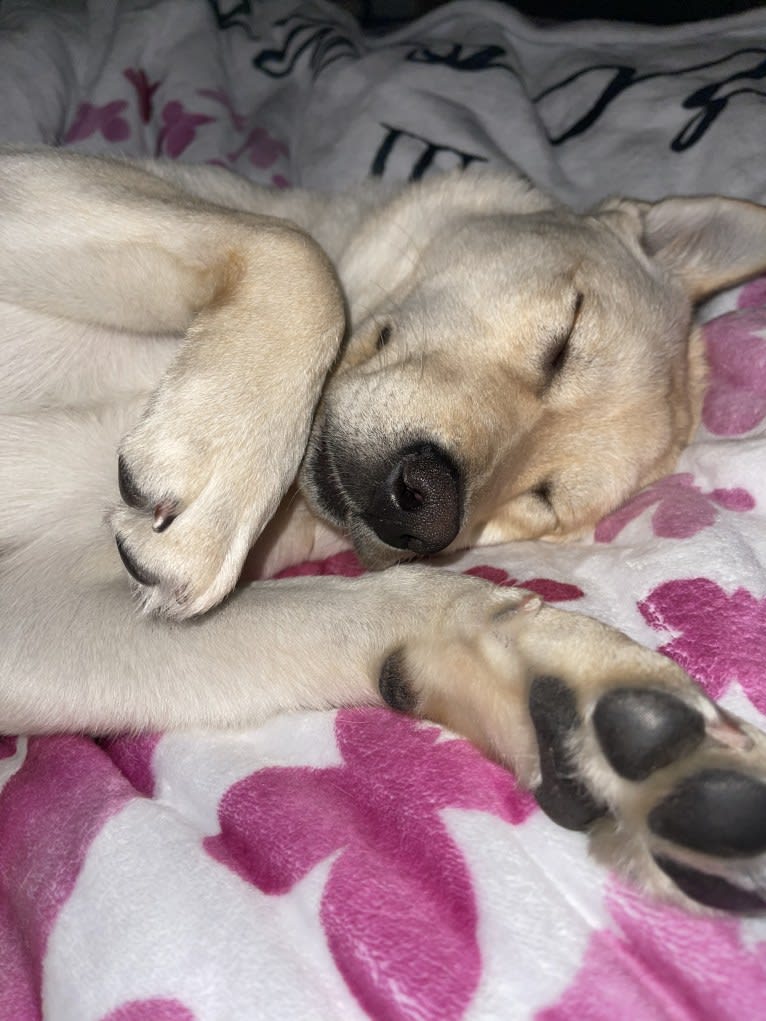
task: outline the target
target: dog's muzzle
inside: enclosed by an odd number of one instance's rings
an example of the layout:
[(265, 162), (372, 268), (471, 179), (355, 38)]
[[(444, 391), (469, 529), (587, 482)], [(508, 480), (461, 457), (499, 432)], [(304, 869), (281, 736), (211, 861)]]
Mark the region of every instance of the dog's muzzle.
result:
[(359, 523), (388, 548), (408, 551), (419, 556), (432, 555), (445, 549), (456, 537), (461, 527), (463, 507), (463, 490), (461, 472), (453, 460), (441, 447), (427, 440), (412, 443), (385, 457), (357, 459), (352, 453), (329, 448), (326, 434), (321, 437), (308, 471), (310, 489), (317, 509), (336, 524), (350, 526), (355, 539), (359, 536)]

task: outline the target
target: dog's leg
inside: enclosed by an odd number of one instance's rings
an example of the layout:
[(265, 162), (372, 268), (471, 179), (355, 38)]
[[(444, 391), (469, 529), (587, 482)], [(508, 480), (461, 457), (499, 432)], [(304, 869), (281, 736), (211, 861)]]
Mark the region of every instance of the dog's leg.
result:
[[(273, 514), (295, 476), (306, 446), (313, 413), (326, 375), (338, 351), (344, 328), (343, 303), (329, 264), (315, 244), (290, 228), (260, 226), (242, 231), (232, 246), (218, 292), (194, 319), (180, 353), (153, 394), (140, 423), (124, 438), (119, 455), (120, 492), (127, 507), (116, 509), (109, 520), (127, 569), (141, 584), (148, 608), (181, 618), (204, 612), (223, 598), (234, 585), (247, 552)], [(215, 229), (230, 233), (229, 225), (215, 223)]]
[[(86, 529), (75, 535), (41, 537), (33, 548), (12, 552), (5, 558), (0, 590), (4, 611), (0, 619), (2, 682), (0, 689), (0, 732), (78, 730), (96, 733), (198, 726), (229, 727), (256, 723), (281, 710), (383, 702), (378, 683), (384, 662), (391, 651), (473, 633), (497, 645), (490, 630), (494, 614), (520, 604), (522, 597), (474, 578), (424, 567), (401, 567), (355, 579), (325, 577), (263, 582), (238, 590), (222, 605), (199, 619), (181, 622), (137, 613), (120, 565), (117, 550), (104, 531), (92, 538)], [(516, 669), (516, 653), (503, 642), (496, 648), (510, 685)], [(469, 677), (481, 666), (465, 658)]]
[[(357, 579), (309, 578), (260, 583), (239, 592), (202, 619), (180, 623), (136, 614), (117, 572), (117, 551), (106, 541), (99, 550), (82, 550), (75, 565), (58, 560), (54, 549), (40, 559), (41, 576), (33, 577), (27, 560), (16, 574), (14, 592), (3, 591), (2, 648), (4, 655), (0, 729), (30, 731), (70, 729), (97, 732), (205, 726), (244, 726), (280, 710), (380, 703), (446, 724), (516, 771), (552, 818), (563, 825), (592, 831), (595, 851), (606, 861), (665, 898), (743, 912), (766, 910), (766, 739), (761, 732), (719, 710), (674, 663), (590, 618), (549, 608), (527, 592), (494, 587), (481, 580), (425, 567), (402, 567)], [(39, 613), (43, 585), (47, 615)]]
[(8, 155), (0, 163), (0, 299), (31, 311), (130, 332), (183, 334), (185, 339), (136, 427), (124, 439), (119, 454), (119, 483), (125, 505), (114, 508), (109, 520), (127, 569), (141, 582), (147, 608), (180, 617), (201, 613), (222, 599), (234, 585), (249, 547), (273, 514), (296, 473), (305, 449), (315, 404), (344, 332), (344, 310), (340, 288), (328, 259), (312, 239), (282, 221), (207, 204), (137, 166), (39, 153)]

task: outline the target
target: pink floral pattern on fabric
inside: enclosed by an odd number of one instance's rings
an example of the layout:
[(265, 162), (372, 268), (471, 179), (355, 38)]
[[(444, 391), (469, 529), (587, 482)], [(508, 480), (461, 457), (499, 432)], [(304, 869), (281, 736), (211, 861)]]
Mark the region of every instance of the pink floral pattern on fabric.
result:
[(246, 152), (251, 163), (257, 168), (269, 168), (282, 156), (286, 157), (289, 153), (287, 146), (282, 142), (274, 138), (264, 128), (256, 127), (250, 131), (239, 149), (227, 154), (227, 159), (232, 162), (236, 162)]
[[(261, 126), (255, 126), (248, 130), (247, 119), (238, 113), (230, 96), (223, 90), (198, 89), (196, 94), (220, 104), (228, 113), (232, 127), (241, 135), (247, 133), (240, 146), (226, 154), (226, 158), (230, 164), (237, 163), (246, 153), (250, 163), (255, 167), (261, 169), (268, 169), (280, 160), (289, 156), (289, 149), (285, 142), (272, 136), (267, 129)], [(288, 180), (282, 173), (274, 173), (271, 178), (271, 185), (278, 188), (291, 187)], [(222, 161), (215, 161), (223, 166), (228, 165)]]
[(470, 873), (439, 812), (451, 807), (491, 812), (510, 823), (521, 823), (536, 808), (532, 797), (518, 788), (513, 778), (463, 740), (440, 740), (440, 730), (380, 709), (339, 711), (336, 718), (336, 738), (344, 764), (328, 768), (267, 768), (254, 773), (227, 790), (219, 805), (220, 834), (205, 840), (207, 852), (261, 890), (272, 895), (285, 894), (316, 865), (335, 855), (323, 894), (320, 917), (335, 964), (363, 1008), (375, 1019), (445, 1021), (461, 1017), (478, 983), (482, 964), (476, 935), (477, 911)]
[[(131, 137), (132, 132), (128, 118), (130, 114), (128, 100), (116, 99), (101, 106), (86, 102), (80, 104), (73, 122), (64, 137), (64, 145), (84, 140), (100, 132), (106, 141), (113, 143), (122, 142)], [(199, 128), (215, 122), (216, 118), (203, 113), (188, 110), (181, 100), (172, 100), (164, 104), (159, 115), (160, 125), (155, 138), (154, 155), (178, 159), (195, 140)], [(135, 111), (142, 124), (149, 125), (155, 118), (154, 96), (162, 84), (162, 80), (152, 81), (143, 68), (130, 67), (123, 70), (123, 76), (133, 88), (135, 97)], [(253, 153), (263, 153), (263, 139), (259, 136), (253, 140)], [(206, 90), (198, 90), (201, 95)]]
[(94, 742), (76, 736), (30, 739), (24, 765), (5, 783), (0, 800), (0, 961), (3, 967), (0, 1002), (1, 1021), (38, 1021), (42, 965), (49, 933), (62, 905), (68, 899), (91, 842), (106, 821), (136, 793)]
[(466, 574), (480, 577), (499, 585), (509, 587), (520, 587), (533, 592), (549, 602), (571, 601), (583, 597), (584, 593), (578, 586), (549, 579), (536, 577), (525, 580), (521, 580), (511, 577), (505, 570), (488, 565), (481, 565), (467, 570)]
[[(133, 90), (132, 102), (118, 98), (100, 106), (89, 102), (81, 103), (63, 140), (64, 144), (76, 143), (99, 133), (110, 143), (122, 143), (132, 137), (131, 116), (137, 130), (138, 124), (155, 126), (154, 155), (176, 159), (181, 157), (196, 139), (199, 129), (217, 121), (219, 117), (188, 109), (182, 100), (173, 99), (163, 105), (159, 113), (158, 131), (155, 104), (156, 93), (164, 83), (162, 79), (152, 80), (144, 67), (127, 67), (121, 73)], [(245, 156), (251, 165), (260, 170), (274, 168), (270, 183), (275, 188), (290, 188), (290, 182), (284, 173), (277, 171), (275, 165), (289, 156), (288, 145), (261, 126), (248, 126), (247, 119), (238, 113), (229, 94), (220, 89), (196, 89), (196, 96), (224, 108), (235, 132), (241, 136), (241, 142), (224, 158), (211, 158), (206, 162), (227, 168)]]
[(64, 145), (84, 140), (99, 132), (109, 142), (121, 142), (129, 138), (131, 134), (129, 123), (122, 115), (129, 105), (126, 100), (116, 100), (98, 107), (86, 101), (79, 105), (74, 119), (64, 138)]
[(754, 308), (763, 306), (766, 307), (766, 276), (762, 276), (751, 281), (742, 287), (738, 296), (737, 305), (739, 309)]
[(742, 488), (718, 488), (706, 493), (696, 484), (692, 473), (677, 473), (664, 478), (646, 488), (599, 522), (594, 533), (595, 541), (605, 543), (613, 541), (627, 525), (651, 507), (655, 507), (651, 520), (653, 534), (658, 537), (679, 539), (692, 537), (715, 522), (719, 508), (742, 512), (752, 510), (755, 506), (755, 501), (751, 494)]
[(214, 101), (224, 107), (230, 118), (233, 128), (238, 132), (246, 131), (247, 121), (245, 117), (238, 113), (229, 94), (220, 89), (196, 89), (197, 95)]
[(151, 797), (154, 792), (155, 779), (152, 764), (152, 758), (162, 736), (158, 733), (133, 736), (127, 735), (103, 740), (100, 744), (102, 748), (136, 791), (146, 797)]
[(12, 757), (16, 753), (17, 747), (17, 738), (12, 736), (0, 736), (0, 759)]
[(129, 68), (123, 71), (123, 75), (135, 89), (138, 105), (138, 111), (142, 123), (147, 124), (151, 121), (153, 113), (153, 102), (154, 94), (161, 85), (161, 81), (151, 82), (143, 69)]
[(766, 713), (766, 598), (757, 598), (742, 587), (729, 594), (715, 582), (704, 578), (669, 580), (654, 589), (639, 605), (640, 612), (651, 627), (659, 631), (668, 631), (676, 635), (659, 650), (671, 657), (700, 682), (712, 698), (720, 698), (732, 681), (737, 681), (760, 712)]
[[(543, 578), (534, 578), (523, 581), (513, 578), (505, 570), (489, 565), (480, 565), (466, 570), (464, 573), (482, 578), (495, 584), (510, 587), (522, 587), (534, 592), (550, 602), (579, 599), (585, 594), (578, 586)], [(319, 561), (308, 561), (284, 569), (274, 576), (280, 578), (303, 576), (341, 575), (348, 577), (358, 577), (365, 573), (365, 569), (360, 562), (353, 551), (344, 551)]]
[(349, 577), (358, 577), (365, 573), (365, 569), (353, 551), (347, 550), (333, 555), (322, 560), (306, 561), (296, 565), (292, 565), (275, 574), (275, 578), (283, 578), (307, 576), (339, 575)]
[(694, 917), (682, 910), (658, 904), (615, 882), (609, 892), (606, 902), (616, 927), (593, 934), (577, 977), (556, 1004), (536, 1014), (537, 1021), (615, 1021), (620, 1018), (632, 1021), (744, 1021), (758, 1017), (756, 1005), (762, 1003), (766, 980), (766, 944), (760, 942), (751, 948), (744, 943), (741, 922), (734, 920)]
[(157, 998), (148, 1000), (138, 1000), (125, 1004), (114, 1010), (104, 1017), (101, 1021), (196, 1021), (196, 1016), (187, 1008), (176, 999)]
[(739, 294), (738, 310), (712, 320), (705, 325), (703, 330), (710, 373), (710, 382), (704, 400), (702, 415), (703, 424), (714, 435), (729, 436), (740, 435), (750, 431), (763, 421), (766, 414), (766, 336), (766, 278), (760, 278), (745, 286)]
[(172, 101), (165, 104), (161, 112), (162, 126), (157, 137), (155, 155), (159, 156), (164, 155), (174, 159), (179, 158), (188, 147), (195, 139), (198, 127), (213, 122), (214, 118), (209, 116), (188, 111), (180, 101)]

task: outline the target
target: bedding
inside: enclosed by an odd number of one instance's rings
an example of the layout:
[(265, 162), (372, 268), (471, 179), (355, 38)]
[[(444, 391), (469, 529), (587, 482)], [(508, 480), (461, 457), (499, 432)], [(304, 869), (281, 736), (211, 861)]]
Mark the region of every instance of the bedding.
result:
[[(125, 736), (102, 742), (76, 736), (0, 738), (0, 1021), (326, 1021), (371, 1018), (377, 1021), (616, 1021), (747, 1021), (765, 1016), (766, 920), (692, 916), (643, 897), (587, 858), (586, 837), (556, 828), (507, 774), (455, 736), (380, 708), (282, 716), (247, 732)], [(763, 149), (766, 10), (668, 30), (599, 23), (539, 27), (492, 2), (452, 3), (390, 35), (365, 36), (350, 16), (325, 2), (226, 0), (127, 0), (119, 4), (6, 0), (0, 11), (0, 139), (59, 144), (83, 150), (219, 163), (260, 183), (341, 190), (370, 176), (412, 180), (442, 169), (515, 162), (535, 181), (580, 208), (614, 192), (642, 197), (715, 192), (766, 201)], [(447, 565), (505, 585), (524, 585), (559, 605), (594, 614), (679, 661), (716, 699), (747, 718), (766, 726), (766, 278), (720, 296), (701, 311), (711, 374), (699, 432), (675, 470), (601, 521), (592, 534), (569, 546), (523, 543), (467, 551)], [(358, 574), (362, 569), (350, 552), (283, 572)]]

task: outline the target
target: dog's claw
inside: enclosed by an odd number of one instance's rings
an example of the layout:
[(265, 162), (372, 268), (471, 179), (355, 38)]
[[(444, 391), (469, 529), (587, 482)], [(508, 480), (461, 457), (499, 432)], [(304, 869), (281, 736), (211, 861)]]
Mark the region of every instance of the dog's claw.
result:
[[(120, 452), (118, 460), (118, 483), (124, 506), (115, 507), (108, 518), (122, 562), (131, 578), (146, 589), (141, 605), (147, 612), (182, 618), (202, 612), (220, 600), (236, 582), (237, 564), (225, 564), (238, 524), (234, 509), (227, 518), (214, 502), (206, 508), (197, 491), (179, 485), (178, 479), (169, 478), (162, 465), (147, 469), (144, 462), (129, 451)], [(167, 478), (167, 482), (159, 488), (141, 480), (145, 478)], [(216, 529), (222, 534), (217, 542)]]
[(149, 572), (141, 568), (128, 550), (125, 541), (118, 535), (115, 540), (118, 552), (125, 568), (130, 576), (140, 584), (150, 587), (155, 586), (158, 582), (158, 578)]
[(124, 503), (128, 506), (138, 509), (144, 508), (147, 503), (147, 499), (139, 487), (125, 457), (121, 454), (118, 458), (118, 483), (120, 495)]
[(398, 649), (390, 654), (383, 663), (379, 674), (378, 685), (379, 691), (383, 700), (390, 708), (400, 712), (413, 712), (417, 704), (417, 698), (406, 677), (402, 650)]
[(169, 501), (155, 505), (152, 528), (154, 532), (160, 533), (166, 530), (173, 522), (177, 515), (177, 505)]

